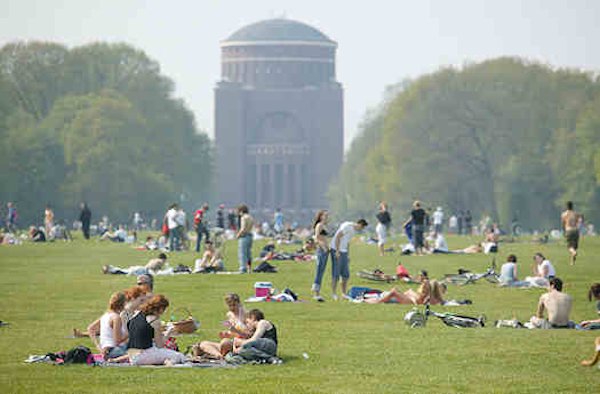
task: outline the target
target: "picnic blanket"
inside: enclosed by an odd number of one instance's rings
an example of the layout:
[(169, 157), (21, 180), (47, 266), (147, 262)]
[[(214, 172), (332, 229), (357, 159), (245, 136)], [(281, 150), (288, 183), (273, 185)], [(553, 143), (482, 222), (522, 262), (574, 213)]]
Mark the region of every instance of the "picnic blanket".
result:
[[(229, 363), (224, 360), (217, 360), (201, 358), (191, 358), (183, 364), (176, 364), (168, 366), (164, 365), (143, 365), (139, 366), (128, 363), (111, 363), (105, 362), (102, 354), (93, 354), (87, 365), (103, 367), (116, 367), (120, 368), (129, 367), (154, 368), (233, 368), (237, 367), (238, 363)], [(40, 363), (58, 365), (65, 365), (63, 359), (53, 357), (49, 354), (44, 355), (31, 355), (23, 361), (29, 364)]]

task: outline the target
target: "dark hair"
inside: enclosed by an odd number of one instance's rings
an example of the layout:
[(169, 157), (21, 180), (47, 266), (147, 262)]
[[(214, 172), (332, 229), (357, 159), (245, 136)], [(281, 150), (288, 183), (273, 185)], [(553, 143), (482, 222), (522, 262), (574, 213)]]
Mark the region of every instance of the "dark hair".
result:
[(167, 255), (164, 253), (160, 253), (158, 256), (159, 259), (165, 260), (167, 259)]
[(549, 282), (551, 287), (555, 289), (560, 292), (561, 290), (562, 292), (563, 284), (563, 283), (561, 279), (556, 277), (552, 278), (551, 278)]
[(206, 244), (204, 245), (211, 245), (214, 243), (211, 241), (212, 240), (206, 239), (204, 243)]
[(264, 316), (263, 312), (258, 309), (252, 309), (247, 313), (247, 317), (251, 317), (256, 321), (264, 320), (265, 317)]
[(328, 212), (327, 210), (319, 210), (316, 214), (313, 220), (312, 226), (313, 230), (316, 226), (318, 224), (322, 221), (322, 215)]
[(421, 270), (420, 273), (421, 276), (427, 278), (428, 278), (428, 272), (425, 270)]
[(507, 257), (507, 261), (510, 262), (516, 263), (517, 262), (517, 258), (516, 255), (512, 254), (511, 254)]
[(567, 201), (566, 206), (568, 210), (572, 210), (573, 208), (573, 202), (571, 201)]
[(539, 257), (543, 260), (546, 260), (545, 256), (542, 253), (538, 252), (534, 254), (534, 257)]
[(360, 218), (357, 222), (357, 224), (363, 225), (361, 226), (366, 227), (368, 226), (368, 222), (364, 219)]
[(593, 298), (595, 298), (600, 299), (600, 283), (596, 283), (592, 284), (589, 290), (588, 297), (588, 298), (591, 302)]
[(240, 214), (244, 214), (249, 213), (249, 211), (247, 205), (243, 204), (240, 204), (237, 209)]

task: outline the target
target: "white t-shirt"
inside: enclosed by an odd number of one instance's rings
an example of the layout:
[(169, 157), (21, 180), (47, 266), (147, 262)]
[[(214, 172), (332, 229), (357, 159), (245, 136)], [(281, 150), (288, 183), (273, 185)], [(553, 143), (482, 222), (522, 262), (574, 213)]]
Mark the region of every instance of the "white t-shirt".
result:
[(438, 234), (436, 239), (435, 240), (434, 248), (437, 250), (448, 252), (448, 246), (446, 241), (443, 235), (442, 234)]
[(184, 226), (186, 221), (186, 213), (182, 210), (178, 210), (180, 211), (177, 211), (175, 216), (175, 220), (178, 226)]
[(436, 210), (433, 214), (433, 221), (434, 225), (440, 225), (443, 223), (443, 219), (444, 215), (442, 211), (440, 211)]
[(547, 267), (548, 269), (548, 276), (546, 276), (546, 278), (556, 276), (556, 273), (554, 268), (550, 261), (546, 259), (538, 266), (538, 274), (543, 277), (544, 272), (544, 268)]
[(176, 222), (177, 211), (174, 209), (169, 209), (166, 214), (167, 220), (167, 225), (170, 230), (175, 229), (178, 225), (177, 220)]
[(338, 234), (342, 234), (340, 239), (339, 248), (339, 252), (348, 252), (348, 248), (350, 240), (352, 239), (356, 232), (354, 227), (355, 223), (350, 221), (342, 223), (332, 238), (330, 246), (331, 249), (336, 250), (336, 239)]
[(512, 262), (505, 262), (501, 267), (501, 271), (499, 281), (502, 283), (510, 283), (515, 281), (515, 268), (516, 264)]

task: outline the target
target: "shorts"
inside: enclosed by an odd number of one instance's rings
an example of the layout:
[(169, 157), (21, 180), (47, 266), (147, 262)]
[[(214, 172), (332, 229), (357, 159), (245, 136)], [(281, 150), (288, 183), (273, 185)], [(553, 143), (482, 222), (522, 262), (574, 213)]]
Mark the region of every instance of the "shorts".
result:
[(387, 233), (387, 227), (381, 223), (376, 224), (376, 232), (378, 240), (378, 245), (381, 246), (385, 244), (386, 243)]
[(332, 267), (332, 280), (337, 281), (340, 277), (346, 281), (350, 276), (349, 271), (349, 257), (348, 252), (340, 252), (340, 256), (338, 260), (335, 250), (331, 249)]
[(567, 242), (567, 246), (570, 248), (577, 249), (578, 247), (579, 234), (578, 230), (570, 230), (566, 231), (565, 235)]

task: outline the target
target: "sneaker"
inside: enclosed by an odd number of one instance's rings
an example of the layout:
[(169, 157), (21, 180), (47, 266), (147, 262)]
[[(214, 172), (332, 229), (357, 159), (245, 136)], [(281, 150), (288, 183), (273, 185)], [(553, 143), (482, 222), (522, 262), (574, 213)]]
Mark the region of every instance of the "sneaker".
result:
[(314, 296), (313, 299), (318, 302), (325, 302), (324, 298), (322, 296), (318, 295), (319, 296)]
[(337, 294), (332, 294), (331, 298), (332, 298), (333, 301), (337, 301), (338, 299), (338, 298)]

